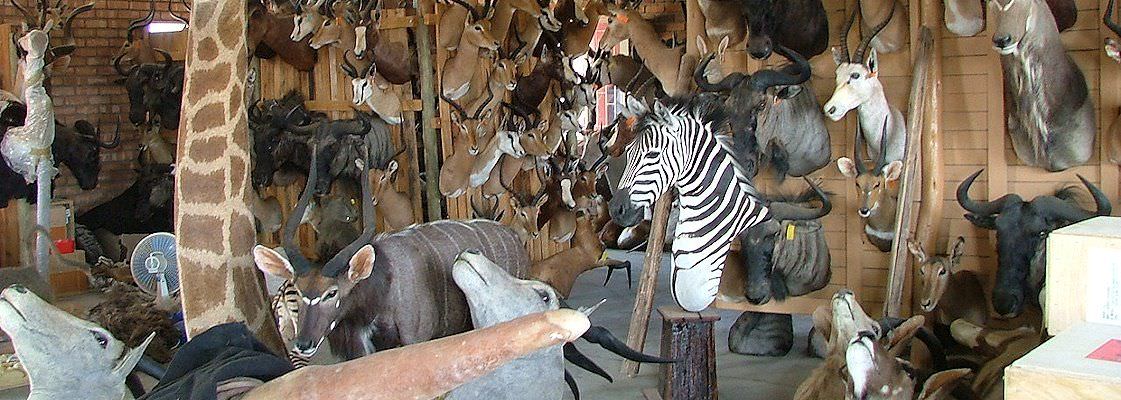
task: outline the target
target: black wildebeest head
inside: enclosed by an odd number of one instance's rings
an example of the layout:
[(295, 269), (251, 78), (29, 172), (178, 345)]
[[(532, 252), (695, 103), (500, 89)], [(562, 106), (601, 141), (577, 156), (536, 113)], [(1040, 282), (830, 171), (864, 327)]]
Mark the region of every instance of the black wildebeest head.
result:
[(149, 63), (134, 65), (126, 70), (122, 65), (123, 54), (113, 59), (113, 66), (122, 78), (118, 81), (125, 86), (129, 99), (129, 121), (136, 125), (159, 123), (164, 129), (177, 129), (178, 125), (184, 74), (183, 66), (174, 64), (170, 53), (160, 49), (155, 49), (164, 59), (161, 64)]
[[(311, 169), (308, 180), (295, 209), (290, 215), (283, 228), (282, 239), (285, 256), (263, 246), (256, 246), (253, 252), (256, 265), (266, 273), (292, 281), (302, 300), (298, 302), (298, 326), (293, 350), (305, 356), (313, 355), (328, 333), (335, 327), (340, 311), (341, 302), (359, 282), (369, 277), (372, 272), (374, 253), (371, 243), (374, 234), (372, 189), (369, 180), (369, 163), (361, 161), (362, 212), (365, 227), (357, 239), (335, 254), (321, 254), (321, 259), (326, 259), (326, 263), (313, 263), (303, 256), (299, 246), (294, 243), (293, 238), (315, 190), (314, 183), (320, 171), (316, 168)], [(312, 149), (312, 162), (316, 163), (321, 152), (314, 143)], [(362, 151), (362, 158), (366, 158), (366, 151)]]
[(52, 145), (52, 154), (56, 161), (67, 166), (76, 179), (81, 189), (90, 190), (96, 187), (100, 170), (100, 149), (105, 148), (115, 148), (120, 142), (120, 122), (118, 118), (118, 124), (112, 140), (108, 142), (100, 141), (100, 130), (87, 121), (83, 120), (77, 120), (72, 128), (61, 124), (56, 121), (56, 128), (55, 141)]
[(825, 51), (828, 45), (828, 26), (827, 15), (820, 0), (743, 0), (741, 4), (741, 11), (746, 19), (749, 33), (747, 51), (755, 59), (766, 59), (778, 45), (784, 45), (808, 59)]
[(1094, 198), (1097, 209), (1096, 213), (1080, 208), (1070, 199), (1073, 195), (1072, 187), (1061, 190), (1055, 195), (1039, 196), (1026, 203), (1018, 194), (1008, 194), (993, 201), (973, 201), (968, 194), (969, 188), (983, 170), (976, 172), (960, 184), (957, 190), (958, 203), (968, 212), (965, 216), (976, 226), (997, 231), (998, 267), (992, 301), (994, 310), (1002, 315), (1011, 317), (1020, 314), (1025, 304), (1025, 298), (1038, 299), (1043, 277), (1043, 266), (1040, 262), (1046, 237), (1052, 230), (1099, 215), (1110, 215), (1112, 205), (1101, 190), (1081, 176), (1078, 177)]
[(248, 121), (253, 140), (253, 165), (251, 175), (254, 186), (260, 188), (271, 185), (276, 171), (286, 168), (292, 168), (303, 172), (307, 171), (310, 163), (307, 147), (307, 137), (292, 134), (286, 130), (290, 122), (295, 125), (302, 126), (310, 123), (319, 116), (310, 112), (305, 108), (303, 96), (296, 92), (291, 92), (279, 100), (266, 100), (248, 107)]
[[(786, 298), (786, 283), (781, 274), (775, 274), (773, 270), (775, 243), (781, 233), (782, 221), (807, 221), (822, 218), (831, 211), (831, 203), (828, 198), (828, 194), (810, 180), (806, 179), (811, 188), (796, 196), (783, 196), (771, 198), (769, 206), (775, 218), (750, 228), (740, 236), (741, 250), (747, 273), (746, 298), (753, 304), (764, 304), (773, 297), (780, 301)], [(814, 209), (802, 207), (811, 202), (815, 197), (821, 200), (821, 207)]]
[(287, 130), (299, 135), (309, 136), (318, 149), (317, 160), (311, 168), (319, 170), (319, 176), (314, 185), (317, 196), (327, 194), (335, 180), (341, 177), (357, 181), (361, 174), (361, 167), (355, 165), (356, 160), (367, 159), (361, 155), (369, 139), (370, 148), (369, 166), (373, 168), (384, 168), (393, 152), (388, 137), (388, 126), (382, 119), (356, 109), (357, 118), (352, 119), (323, 121), (302, 126), (289, 124)]

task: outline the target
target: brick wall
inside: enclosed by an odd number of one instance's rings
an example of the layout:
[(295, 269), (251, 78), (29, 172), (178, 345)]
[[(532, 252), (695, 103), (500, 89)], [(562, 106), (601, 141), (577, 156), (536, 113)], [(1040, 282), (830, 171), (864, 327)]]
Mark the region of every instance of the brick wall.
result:
[[(73, 24), (75, 37), (78, 48), (72, 56), (69, 69), (55, 74), (52, 80), (52, 95), (57, 119), (68, 126), (80, 118), (96, 123), (100, 116), (105, 139), (111, 134), (117, 115), (122, 119), (121, 145), (115, 149), (102, 151), (102, 168), (97, 189), (82, 192), (68, 170), (64, 166), (56, 182), (55, 198), (71, 198), (78, 208), (84, 210), (114, 197), (131, 185), (135, 178), (134, 170), (139, 147), (139, 133), (127, 120), (128, 102), (126, 92), (122, 86), (114, 82), (119, 76), (111, 65), (111, 60), (125, 40), (127, 27), (130, 21), (147, 15), (150, 4), (146, 1), (96, 0), (95, 9), (78, 17)], [(6, 23), (19, 23), (22, 19), (14, 7), (6, 2), (0, 6), (0, 18)], [(167, 11), (169, 0), (156, 0), (156, 21), (172, 21)], [(171, 0), (178, 15), (187, 15), (185, 7), (177, 1)], [(88, 0), (64, 0), (73, 5), (85, 4)]]

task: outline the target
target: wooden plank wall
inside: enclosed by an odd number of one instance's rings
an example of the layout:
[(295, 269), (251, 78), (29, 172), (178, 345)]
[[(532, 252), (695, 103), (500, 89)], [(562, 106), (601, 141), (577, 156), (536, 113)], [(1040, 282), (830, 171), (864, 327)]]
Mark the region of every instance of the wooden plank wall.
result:
[[(1086, 165), (1055, 173), (1024, 165), (1016, 157), (1004, 128), (1002, 74), (999, 59), (991, 44), (992, 30), (995, 24), (990, 15), (985, 31), (971, 37), (958, 37), (941, 25), (937, 33), (943, 37), (943, 99), (944, 197), (944, 215), (937, 246), (940, 252), (957, 236), (965, 236), (967, 243), (963, 266), (978, 273), (989, 291), (996, 271), (995, 233), (975, 227), (963, 217), (964, 212), (955, 199), (956, 186), (972, 172), (985, 168), (970, 194), (976, 199), (992, 199), (1007, 193), (1017, 193), (1026, 198), (1052, 193), (1062, 187), (1078, 184), (1077, 173), (1100, 186), (1115, 205), (1119, 203), (1119, 167), (1099, 159), (1105, 144), (1099, 133), (1095, 154)], [(862, 223), (856, 213), (856, 187), (831, 164), (811, 176), (824, 178), (824, 188), (834, 193), (832, 213), (823, 220), (832, 260), (832, 279), (826, 288), (802, 297), (760, 307), (723, 303), (724, 307), (772, 312), (806, 313), (823, 304), (838, 288), (847, 287), (854, 291), (866, 310), (877, 315), (881, 312), (886, 290), (888, 254), (879, 252), (865, 238)], [(1104, 9), (1107, 0), (1076, 0), (1079, 11), (1078, 23), (1061, 37), (1069, 52), (1086, 76), (1092, 100), (1098, 112), (1099, 131), (1114, 121), (1121, 105), (1121, 83), (1115, 78), (1121, 68), (1102, 51), (1102, 40), (1113, 34), (1102, 25), (1099, 9)], [(911, 63), (909, 48), (894, 54), (880, 54), (880, 76), (890, 104), (906, 112)], [(852, 155), (856, 113), (850, 112), (842, 121), (828, 123), (832, 142), (833, 159)], [(828, 52), (810, 60), (814, 67), (813, 87), (822, 105), (830, 98), (834, 85), (833, 63)], [(824, 0), (830, 21), (831, 45), (835, 46), (843, 19), (856, 3), (844, 0)], [(912, 29), (919, 23), (916, 10), (910, 11)], [(771, 185), (761, 172), (759, 185), (767, 190)], [(1092, 210), (1092, 203), (1083, 204)], [(850, 44), (857, 40), (851, 35)], [(911, 1), (915, 8), (919, 1)]]
[[(259, 61), (260, 99), (278, 99), (294, 89), (305, 96), (308, 110), (324, 112), (331, 119), (353, 118), (354, 114), (351, 98), (351, 80), (341, 69), (343, 51), (333, 47), (325, 47), (318, 50), (319, 59), (312, 72), (301, 72), (277, 58)], [(417, 142), (419, 101), (414, 100), (412, 85), (407, 84), (396, 86), (403, 99), (404, 123), (391, 127), (391, 135), (397, 149), (406, 149), (396, 160), (400, 164), (396, 189), (412, 199), (415, 220), (423, 221), (421, 198), (424, 189), (419, 174), (418, 158), (421, 150)], [(413, 12), (408, 9), (384, 9), (379, 33), (385, 36), (381, 39), (396, 42), (409, 42), (409, 31), (405, 28), (414, 22)], [(270, 186), (263, 195), (275, 195), (281, 204), (285, 219), (294, 208), (304, 184), (302, 180), (285, 187)], [(299, 241), (306, 252), (314, 253), (314, 231), (305, 225), (299, 232)], [(279, 232), (263, 239), (266, 245), (279, 245)], [(363, 104), (360, 108), (369, 112), (369, 108)], [(379, 231), (383, 221), (378, 217)]]

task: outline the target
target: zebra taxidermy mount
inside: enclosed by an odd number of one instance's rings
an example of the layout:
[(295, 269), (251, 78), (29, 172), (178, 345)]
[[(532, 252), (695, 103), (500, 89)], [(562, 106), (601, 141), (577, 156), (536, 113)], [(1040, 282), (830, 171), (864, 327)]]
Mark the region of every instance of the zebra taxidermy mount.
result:
[(711, 96), (699, 95), (655, 102), (651, 111), (639, 121), (638, 135), (626, 150), (626, 169), (609, 205), (609, 213), (614, 221), (624, 227), (635, 226), (641, 222), (646, 211), (671, 187), (679, 193), (680, 213), (672, 246), (674, 270), (672, 280), (674, 298), (682, 308), (694, 312), (703, 310), (715, 299), (731, 241), (746, 229), (773, 217), (781, 220), (800, 219), (801, 215), (814, 214), (817, 210), (781, 206), (770, 208), (761, 201), (749, 177), (743, 170), (733, 151), (732, 137), (727, 134), (726, 115), (718, 100)]
[(995, 15), (996, 25), (992, 38), (994, 49), (999, 53), (1004, 77), (1004, 101), (1007, 118), (1007, 130), (1018, 158), (1026, 164), (1055, 172), (1085, 163), (1092, 156), (1096, 127), (1095, 114), (1085, 77), (1068, 53), (1060, 38), (1058, 26), (1045, 0), (994, 0), (989, 3), (991, 12)]
[[(871, 47), (872, 40), (891, 21), (891, 15), (872, 30), (871, 35), (863, 38), (852, 55), (848, 53), (847, 37), (855, 21), (858, 10), (854, 10), (840, 33), (840, 48), (833, 48), (833, 58), (837, 65), (836, 72), (836, 85), (833, 95), (824, 106), (825, 115), (834, 121), (838, 121), (846, 115), (848, 111), (855, 108), (863, 136), (870, 152), (874, 154), (880, 154), (882, 145), (887, 147), (886, 158), (889, 162), (903, 159), (906, 140), (906, 123), (902, 114), (898, 109), (887, 102), (883, 86), (878, 77), (878, 61), (877, 50)], [(883, 136), (878, 129), (887, 118), (887, 135)], [(865, 52), (871, 50), (868, 59), (864, 60)]]

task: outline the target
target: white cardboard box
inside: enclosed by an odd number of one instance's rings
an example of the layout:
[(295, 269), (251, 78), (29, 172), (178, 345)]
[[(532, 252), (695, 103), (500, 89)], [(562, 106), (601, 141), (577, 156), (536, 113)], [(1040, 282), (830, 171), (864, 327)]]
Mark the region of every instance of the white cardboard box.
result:
[(1049, 236), (1047, 243), (1047, 270), (1045, 279), (1044, 308), (1044, 324), (1051, 335), (1056, 335), (1081, 322), (1121, 325), (1121, 217), (1097, 217), (1053, 231)]
[[(1121, 362), (1090, 358), (1090, 354), (1112, 340), (1121, 340), (1121, 327), (1113, 325), (1082, 323), (1071, 327), (1038, 347), (1005, 369), (1005, 399), (1054, 399), (1058, 400), (1077, 399), (1121, 399)], [(1112, 348), (1121, 350), (1121, 343), (1117, 343)], [(1118, 355), (1118, 351), (1111, 351), (1112, 355)]]

